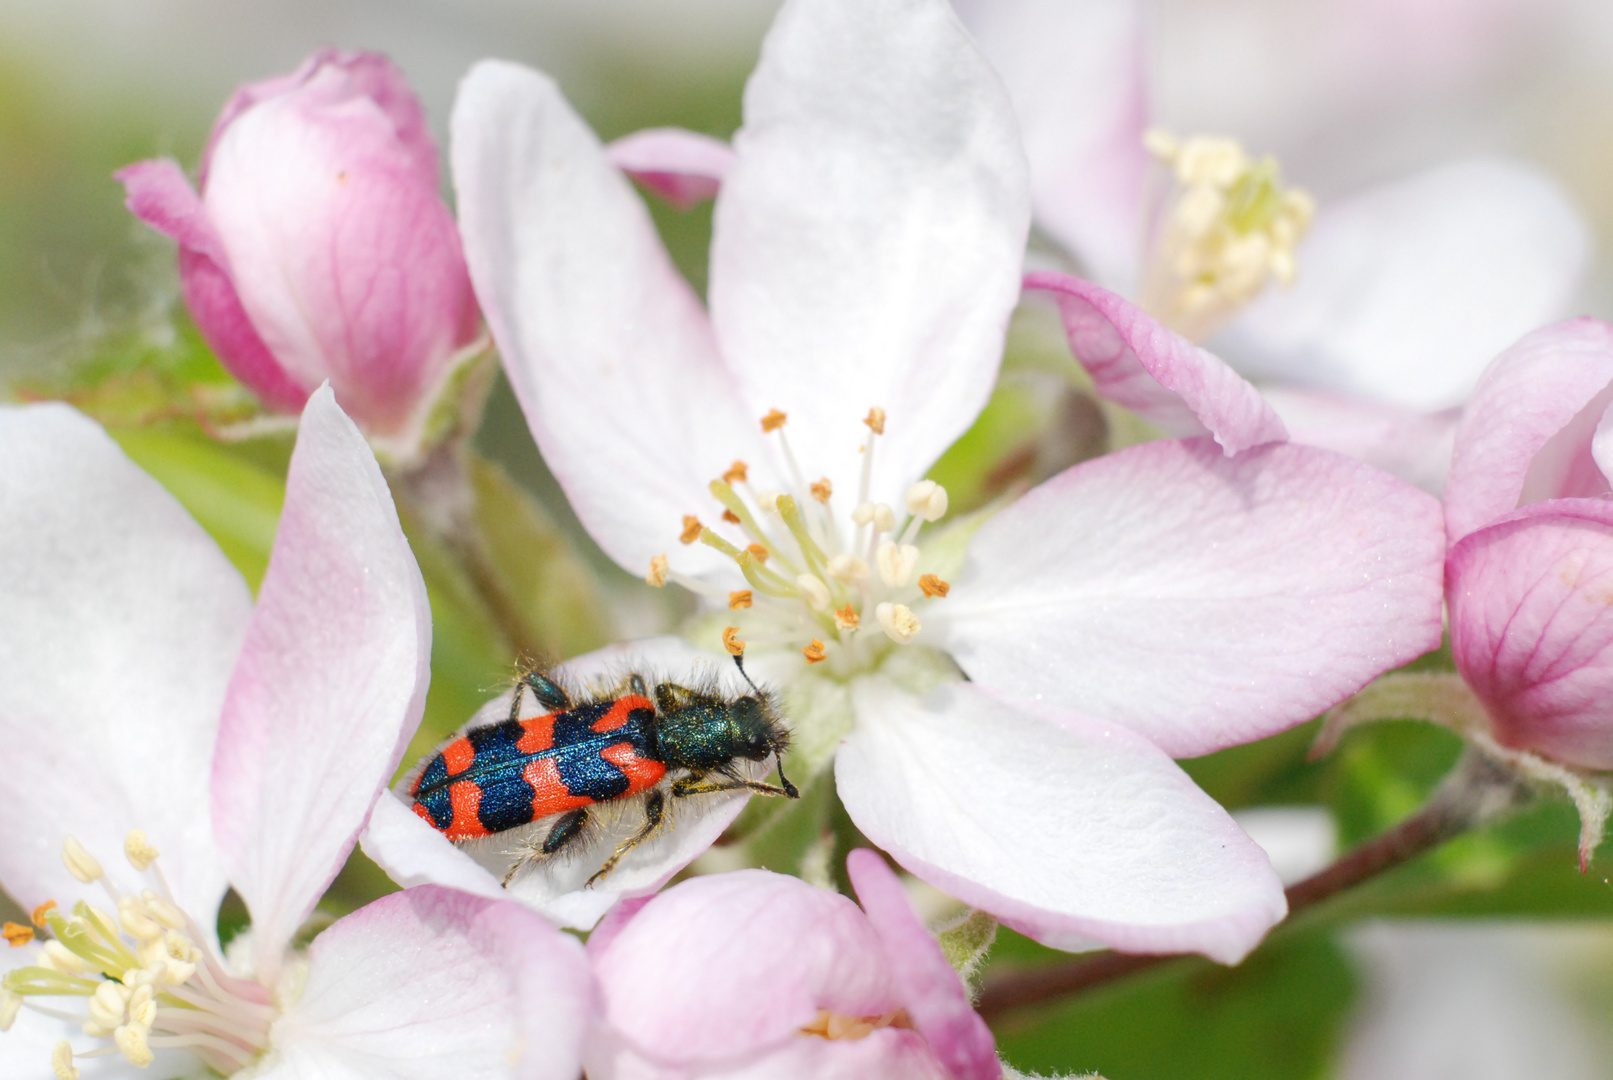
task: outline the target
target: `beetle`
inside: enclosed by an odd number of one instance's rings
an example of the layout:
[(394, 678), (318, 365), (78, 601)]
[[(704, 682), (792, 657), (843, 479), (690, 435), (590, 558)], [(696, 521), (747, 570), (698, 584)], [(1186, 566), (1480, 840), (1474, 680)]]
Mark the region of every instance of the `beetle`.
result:
[[(641, 799), (645, 823), (615, 849), (585, 887), (603, 880), (628, 852), (651, 837), (666, 818), (666, 801), (741, 789), (796, 799), (800, 791), (783, 775), (782, 758), (791, 738), (770, 693), (754, 686), (737, 655), (734, 662), (755, 693), (732, 695), (661, 680), (652, 687), (643, 675), (632, 672), (612, 694), (574, 696), (543, 670), (531, 667), (518, 678), (508, 718), (471, 729), (443, 745), (425, 764), (409, 788), (414, 812), (451, 840), (462, 843), (490, 836), (556, 816), (533, 858), (559, 855), (584, 835), (597, 805)], [(743, 762), (762, 762), (770, 755), (778, 757), (778, 786), (754, 780), (743, 772)], [(520, 720), (522, 694), (529, 691), (546, 714)], [(525, 862), (514, 864), (503, 881), (507, 886)]]

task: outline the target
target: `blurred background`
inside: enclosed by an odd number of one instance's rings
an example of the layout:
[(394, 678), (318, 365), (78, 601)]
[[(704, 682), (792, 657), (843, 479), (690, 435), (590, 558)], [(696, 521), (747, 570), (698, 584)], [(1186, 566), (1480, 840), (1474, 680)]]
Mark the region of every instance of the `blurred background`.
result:
[[(741, 91), (777, 2), (756, 0), (0, 0), (0, 382), (14, 395), (50, 393), (105, 359), (108, 343), (173, 337), (177, 288), (172, 246), (125, 213), (112, 170), (141, 158), (167, 154), (193, 168), (217, 110), (237, 84), (293, 69), (316, 46), (384, 50), (408, 73), (442, 142), (457, 80), (474, 59), (494, 55), (546, 68), (604, 139), (666, 123), (727, 137), (739, 125)], [(1240, 969), (1182, 963), (1065, 1003), (1006, 1017), (996, 1027), (1007, 1060), (1028, 1071), (1059, 1075), (1098, 1070), (1110, 1079), (1588, 1080), (1613, 1077), (1613, 856), (1608, 845), (1585, 877), (1573, 868), (1574, 815), (1565, 805), (1546, 805), (1417, 862), (1277, 933)], [(1599, 251), (1579, 311), (1613, 318), (1613, 4), (1601, 0), (1162, 0), (1154, 6), (1153, 89), (1160, 122), (1175, 131), (1224, 133), (1281, 159), (1286, 175), (1320, 199), (1471, 152), (1503, 152), (1541, 165), (1565, 186), (1594, 227)], [(1186, 764), (1200, 784), (1230, 807), (1306, 806), (1291, 819), (1270, 816), (1261, 841), (1295, 846), (1299, 874), (1413, 810), (1458, 753), (1455, 738), (1421, 725), (1391, 724), (1351, 735), (1329, 761), (1305, 762), (1312, 727)], [(625, 586), (572, 525), (506, 391), (497, 388), (479, 444), (552, 518), (564, 545), (617, 588)], [(435, 592), (439, 645), (426, 743), (457, 724), (504, 669)], [(255, 581), (278, 506), (270, 468), (259, 479), (261, 517), (242, 524), (192, 507)], [(653, 207), (680, 268), (703, 288), (710, 210)], [(665, 618), (627, 605), (612, 626), (582, 628), (553, 647), (574, 651)], [(993, 964), (1044, 964), (1055, 957), (1004, 931)], [(361, 867), (339, 884), (355, 902), (384, 885)], [(990, 434), (970, 444), (978, 473), (994, 460)], [(175, 486), (159, 467), (165, 447), (147, 441), (142, 463)]]

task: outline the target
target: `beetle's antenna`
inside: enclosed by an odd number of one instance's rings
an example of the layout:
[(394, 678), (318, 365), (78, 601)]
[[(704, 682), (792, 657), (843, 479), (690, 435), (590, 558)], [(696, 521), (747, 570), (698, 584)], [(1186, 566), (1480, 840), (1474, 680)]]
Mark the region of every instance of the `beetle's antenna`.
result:
[(744, 668), (741, 654), (733, 654), (733, 659), (740, 673), (747, 683), (759, 694), (761, 694), (760, 688), (753, 682)]

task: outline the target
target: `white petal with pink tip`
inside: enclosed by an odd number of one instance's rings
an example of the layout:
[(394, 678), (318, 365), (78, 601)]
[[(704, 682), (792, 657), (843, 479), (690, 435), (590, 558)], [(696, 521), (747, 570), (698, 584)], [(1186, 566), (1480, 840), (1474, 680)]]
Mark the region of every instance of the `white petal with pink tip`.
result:
[(1443, 535), (1437, 501), (1391, 476), (1331, 452), (1288, 444), (1269, 444), (1227, 459), (1212, 442), (1203, 439), (1147, 443), (1074, 467), (1028, 494), (980, 528), (950, 596), (932, 618), (938, 636), (971, 678), (1013, 694), (1126, 725), (1176, 756), (1192, 756), (1279, 732), (1321, 714), (1381, 674), (1439, 645)]
[(836, 778), (840, 795), (858, 828), (915, 875), (1053, 948), (1088, 948), (1092, 939), (1132, 952), (1199, 952), (1228, 964), (1242, 958), (1287, 911), (1280, 884), (1265, 855), (1163, 752), (1127, 729), (1008, 700), (967, 683), (951, 684), (919, 700), (881, 679), (867, 679), (854, 688), (860, 723), (836, 756)]

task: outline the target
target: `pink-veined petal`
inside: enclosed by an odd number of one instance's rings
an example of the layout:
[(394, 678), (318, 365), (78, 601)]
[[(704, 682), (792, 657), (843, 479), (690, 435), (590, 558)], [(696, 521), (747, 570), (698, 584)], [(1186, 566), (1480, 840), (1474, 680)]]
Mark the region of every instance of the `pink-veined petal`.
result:
[(292, 936), (337, 873), (421, 718), (429, 677), (431, 621), (423, 582), (397, 518), (388, 487), (363, 436), (324, 386), (309, 399), (288, 473), (285, 501), (271, 558), (224, 707), (212, 777), (214, 828), (232, 883), (251, 910), (258, 974), (270, 981)]
[(1336, 453), (1290, 444), (1271, 444), (1227, 459), (1209, 439), (1147, 443), (1076, 466), (1035, 489), (980, 528), (949, 598), (926, 609), (926, 622), (976, 683), (1131, 727), (1175, 756), (1190, 756), (1263, 737), (1310, 719), (1358, 690), (1373, 678), (1439, 645), (1443, 536), (1438, 502), (1401, 481)]
[(670, 1065), (704, 1063), (709, 1067), (735, 1062), (795, 1040), (822, 1008), (848, 1016), (877, 1016), (903, 1007), (876, 933), (857, 906), (848, 899), (790, 877), (755, 869), (693, 878), (650, 900), (602, 949), (589, 952), (604, 995), (606, 1021), (626, 1045)]
[(1293, 442), (1337, 451), (1379, 468), (1437, 496), (1443, 491), (1451, 460), (1460, 410), (1452, 409), (1427, 413), (1365, 399), (1288, 386), (1263, 386), (1261, 394), (1281, 419)]
[(1177, 436), (1212, 435), (1228, 455), (1265, 443), (1284, 440), (1289, 436), (1281, 420), (1254, 387), (1212, 353), (1193, 345), (1120, 296), (1085, 281), (1057, 272), (1034, 272), (1025, 278), (1026, 289), (1050, 293), (1057, 301), (1073, 355), (1092, 376), (1100, 393)]
[(306, 988), (274, 1026), (264, 1080), (433, 1080), (573, 1080), (580, 1075), (583, 1046), (597, 1009), (597, 994), (580, 943), (513, 901), (486, 899), (431, 885), (383, 897), (328, 927), (309, 947)]
[(936, 939), (919, 920), (898, 879), (876, 852), (859, 848), (848, 855), (847, 870), (858, 899), (880, 939), (898, 991), (915, 1026), (956, 1080), (996, 1080), (1003, 1074), (992, 1034), (970, 1003), (962, 981), (942, 952)]
[(867, 679), (854, 688), (858, 725), (836, 756), (837, 789), (858, 829), (915, 875), (1049, 946), (1084, 950), (1094, 940), (1133, 952), (1200, 952), (1225, 964), (1239, 961), (1287, 911), (1281, 887), (1263, 851), (1156, 746), (1126, 729), (1000, 697), (967, 682), (943, 686), (921, 701), (882, 679)]
[(283, 412), (299, 412), (308, 397), (308, 388), (294, 380), (270, 352), (243, 307), (230, 274), (222, 242), (201, 201), (175, 161), (164, 159), (134, 163), (114, 175), (126, 188), (128, 209), (148, 224), (178, 242), (181, 282), (186, 304), (200, 332), (217, 353), (225, 366), (272, 409)]
[(1006, 94), (943, 0), (789, 0), (773, 25), (745, 93), (745, 124), (733, 139), (737, 158), (716, 201), (709, 304), (723, 353), (757, 415), (775, 407), (790, 415), (788, 436), (796, 458), (814, 478), (827, 467), (835, 492), (857, 492), (863, 417), (872, 406), (887, 411), (872, 499), (892, 503), (974, 421), (995, 383), (1007, 320), (1016, 301), (1029, 212), (1025, 163)]
[(732, 1062), (699, 1066), (693, 1074), (686, 1065), (666, 1065), (650, 1053), (619, 1045), (589, 1056), (588, 1080), (744, 1080), (954, 1080), (917, 1031), (890, 1026), (857, 1038), (826, 1039), (813, 1035), (797, 1035), (752, 1056)]
[(643, 203), (549, 78), (528, 69), (502, 62), (483, 62), (462, 81), (453, 116), (452, 162), (467, 260), (477, 294), (536, 442), (589, 533), (620, 565), (640, 575), (654, 555), (674, 550), (677, 569), (698, 572), (720, 564), (722, 557), (704, 546), (675, 547), (684, 514), (721, 513), (706, 486), (737, 458), (753, 461), (761, 456), (758, 420), (742, 407), (719, 361), (705, 312), (667, 257)]
[(1140, 6), (1132, 0), (957, 0), (959, 14), (1006, 83), (1017, 115), (1029, 162), (1033, 207), (1038, 225), (1069, 249), (1091, 276), (1113, 289), (1126, 291), (1134, 287), (1144, 227), (1142, 203), (1149, 161), (1143, 138), (1149, 119), (1145, 37)]
[(1445, 500), (1448, 533), (1452, 543), (1528, 501), (1582, 493), (1572, 481), (1576, 473), (1582, 474), (1592, 438), (1611, 397), (1608, 391), (1613, 381), (1613, 326), (1596, 319), (1580, 318), (1548, 326), (1529, 334), (1497, 357), (1483, 377), (1459, 424)]
[(735, 157), (732, 148), (724, 141), (681, 128), (663, 127), (642, 130), (614, 141), (605, 148), (610, 160), (624, 172), (678, 208), (687, 209), (700, 202), (714, 198)]
[[(379, 801), (364, 838), (365, 851), (400, 884), (439, 883), (486, 895), (516, 869), (507, 893), (564, 926), (588, 930), (623, 897), (653, 893), (702, 853), (723, 833), (751, 796), (745, 791), (716, 793), (666, 802), (663, 825), (649, 839), (627, 852), (610, 875), (592, 887), (585, 884), (606, 858), (644, 822), (641, 800), (630, 798), (594, 809), (590, 830), (558, 859), (526, 859), (524, 853), (546, 836), (556, 821), (551, 814), (533, 823), (456, 846), (408, 808), (412, 774), (401, 784), (396, 797)], [(733, 665), (676, 637), (668, 636), (609, 646), (558, 665), (552, 674), (575, 691), (595, 695), (615, 694), (630, 673), (640, 673), (651, 687), (665, 680), (683, 685), (715, 685), (728, 695), (749, 692)], [(507, 718), (511, 696), (507, 693), (485, 704), (461, 731), (499, 722)], [(527, 697), (522, 717), (536, 715), (539, 707)]]
[(1600, 500), (1566, 499), (1533, 504), (1453, 545), (1446, 567), (1453, 654), (1459, 670), (1486, 705), (1498, 741), (1573, 765), (1598, 770), (1613, 769), (1613, 715), (1607, 704), (1613, 697), (1613, 505)]
[(164, 857), (161, 865), (179, 903), (205, 921), (224, 893), (226, 878), (213, 842), (207, 782), (225, 690), (253, 609), (248, 587), (214, 542), (158, 483), (134, 465), (98, 426), (66, 405), (0, 406), (0, 742), (5, 746), (5, 767), (0, 770), (0, 811), (14, 827), (0, 850), (0, 882), (26, 908), (54, 898), (66, 906), (85, 891), (60, 862), (64, 836), (76, 835), (121, 885), (136, 881), (122, 854), (127, 830), (142, 828)]
[(1479, 159), (1454, 163), (1323, 207), (1297, 255), (1299, 278), (1291, 290), (1272, 288), (1238, 321), (1222, 352), (1246, 373), (1380, 400), (1412, 409), (1439, 410), (1463, 403), (1491, 357), (1529, 330), (1566, 313), (1588, 264), (1589, 229), (1556, 183), (1533, 168), (1502, 160)]

